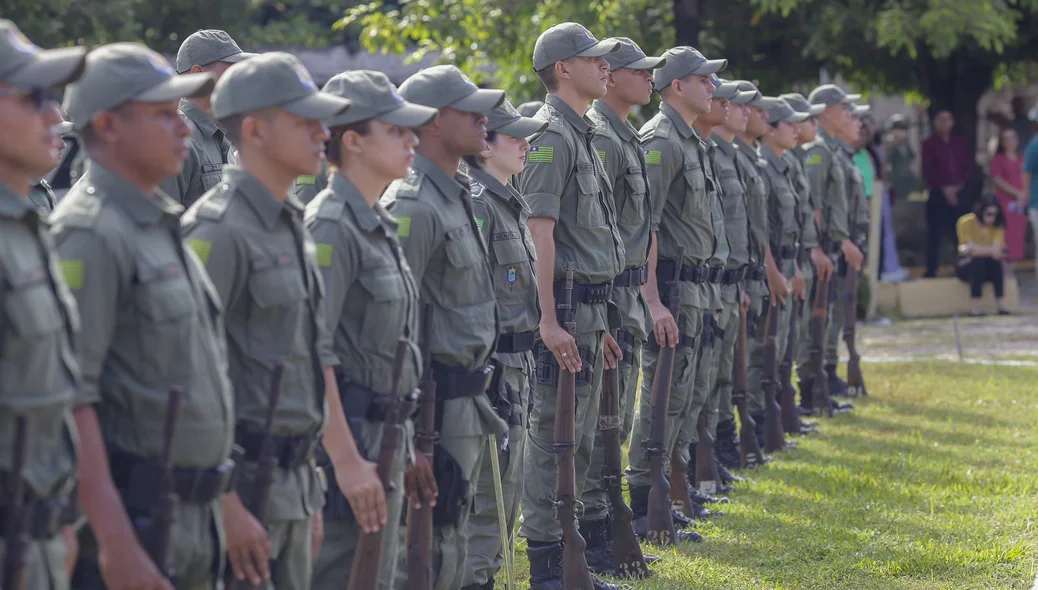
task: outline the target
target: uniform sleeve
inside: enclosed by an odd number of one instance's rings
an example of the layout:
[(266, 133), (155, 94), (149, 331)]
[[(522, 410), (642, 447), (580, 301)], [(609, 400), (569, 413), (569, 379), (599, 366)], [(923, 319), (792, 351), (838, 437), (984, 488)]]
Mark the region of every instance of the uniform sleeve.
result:
[(340, 363), (332, 348), (333, 335), (340, 320), (350, 286), (356, 282), (360, 268), (358, 257), (359, 249), (355, 247), (351, 248), (339, 224), (326, 220), (317, 219), (310, 229), (316, 245), (318, 266), (323, 280), (325, 296), (323, 302), (325, 324), (329, 336), (326, 342), (319, 349), (323, 366), (334, 366)]
[(681, 154), (664, 138), (651, 138), (642, 144), (644, 158), (646, 163), (646, 174), (648, 181), (652, 209), (651, 230), (656, 233), (659, 228), (671, 184), (682, 164)]
[(397, 199), (391, 211), (398, 223), (398, 237), (403, 251), (416, 281), (420, 286), (439, 236), (443, 235), (444, 231), (440, 223), (437, 215), (424, 204), (412, 199)]
[(563, 136), (553, 132), (546, 132), (533, 141), (527, 156), (527, 163), (523, 171), (519, 176), (519, 190), (524, 196), (532, 211), (530, 217), (550, 218), (557, 222), (559, 218), (561, 199), (569, 174), (573, 169), (573, 156), (569, 151)]
[(596, 134), (593, 140), (593, 146), (597, 155), (602, 163), (610, 183), (613, 188), (614, 196), (617, 192), (618, 183), (625, 183), (625, 177), (626, 169), (624, 156), (619, 147), (608, 135)]
[(496, 222), (491, 208), (482, 197), (473, 197), (472, 203), (473, 213), (478, 228), (485, 245), (489, 248), (490, 244), (489, 236), (493, 235)]
[(201, 222), (192, 226), (185, 231), (185, 241), (195, 252), (205, 267), (213, 285), (220, 297), (227, 315), (238, 302), (245, 286), (248, 263), (246, 255), (228, 228), (218, 224), (207, 222)]
[(817, 209), (822, 208), (825, 185), (826, 175), (828, 168), (826, 165), (829, 159), (822, 153), (821, 148), (816, 146), (811, 149), (806, 155), (804, 162), (804, 167), (809, 183), (812, 200), (812, 205)]
[(119, 256), (111, 250), (103, 238), (87, 230), (72, 228), (64, 228), (56, 233), (55, 238), (62, 273), (79, 309), (80, 319), (80, 334), (76, 342), (77, 355), (84, 381), (83, 386), (76, 398), (76, 405), (88, 405), (100, 402), (99, 382), (115, 329), (118, 311), (121, 307), (119, 299), (124, 274), (119, 267)]

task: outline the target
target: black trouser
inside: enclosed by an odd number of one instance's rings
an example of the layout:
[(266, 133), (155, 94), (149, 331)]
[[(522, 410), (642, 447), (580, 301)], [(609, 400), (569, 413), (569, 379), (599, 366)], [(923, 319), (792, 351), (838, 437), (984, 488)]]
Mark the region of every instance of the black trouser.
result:
[(926, 277), (935, 277), (941, 260), (942, 237), (949, 232), (955, 242), (954, 228), (958, 217), (958, 208), (950, 206), (941, 189), (931, 189), (926, 208), (927, 225), (926, 260)]
[(966, 270), (969, 280), (972, 299), (978, 299), (982, 297), (982, 288), (984, 283), (992, 282), (996, 298), (1001, 299), (1004, 294), (1004, 276), (1001, 262), (990, 257), (974, 257), (967, 265)]

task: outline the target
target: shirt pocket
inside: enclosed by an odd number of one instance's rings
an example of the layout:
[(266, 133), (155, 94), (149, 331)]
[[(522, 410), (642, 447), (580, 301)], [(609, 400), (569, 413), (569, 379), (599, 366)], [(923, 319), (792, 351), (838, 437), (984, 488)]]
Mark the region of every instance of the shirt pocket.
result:
[(399, 272), (389, 269), (383, 268), (376, 271), (365, 271), (358, 280), (365, 296), (361, 342), (370, 342), (380, 355), (387, 355), (391, 358), (395, 351), (395, 344), (398, 339), (403, 337), (407, 311), (405, 298), (406, 294), (403, 278)]
[(221, 182), (222, 178), (223, 163), (206, 163), (201, 165), (201, 171), (202, 183), (205, 190), (208, 191)]
[(300, 316), (305, 305), (306, 289), (303, 283), (303, 276), (293, 254), (268, 255), (252, 261), (248, 289), (252, 303), (247, 325), (249, 345), (254, 356), (267, 359), (284, 358), (299, 339), (298, 331), (304, 326)]
[(191, 287), (178, 262), (151, 264), (145, 262), (137, 263), (135, 301), (138, 312), (138, 345), (143, 367), (142, 377), (145, 382), (163, 386), (168, 385), (171, 372), (185, 358), (189, 357), (195, 301)]
[(446, 261), (443, 277), (443, 299), (450, 306), (468, 306), (488, 300), (487, 272), (484, 260), (484, 254), (478, 238), (469, 225), (464, 225), (448, 232), (444, 246)]
[(624, 225), (640, 226), (644, 223), (647, 204), (646, 201), (647, 185), (639, 167), (630, 167), (625, 174), (625, 182), (627, 189), (627, 194), (620, 213), (620, 223)]
[(606, 218), (600, 198), (600, 188), (593, 164), (589, 164), (585, 166), (580, 165), (575, 175), (577, 183), (577, 227), (594, 228), (606, 226)]
[(492, 242), (492, 248), (495, 261), (495, 273), (494, 280), (496, 293), (501, 301), (525, 301), (529, 292), (528, 288), (532, 279), (530, 258), (522, 240), (516, 235), (515, 237), (496, 240)]
[(686, 185), (685, 201), (682, 210), (683, 216), (703, 218), (709, 219), (706, 204), (707, 199), (706, 180), (703, 169), (698, 161), (686, 160), (683, 167), (683, 173)]

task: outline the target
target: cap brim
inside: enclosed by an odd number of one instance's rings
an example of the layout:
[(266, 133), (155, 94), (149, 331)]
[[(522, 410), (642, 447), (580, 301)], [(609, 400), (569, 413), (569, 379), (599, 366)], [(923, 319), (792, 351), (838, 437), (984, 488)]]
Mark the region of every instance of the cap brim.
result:
[(73, 122), (68, 121), (64, 121), (58, 124), (57, 124), (52, 127), (52, 131), (57, 135), (61, 136), (66, 135), (72, 132), (74, 128)]
[(692, 74), (704, 76), (718, 73), (726, 68), (728, 63), (726, 59), (719, 59), (717, 60), (708, 60), (704, 62), (692, 71), (689, 73)]
[(245, 52), (241, 52), (216, 60), (219, 62), (232, 63), (238, 63), (259, 55), (260, 54), (255, 53)]
[(645, 57), (628, 64), (615, 69), (621, 69), (625, 68), (639, 70), (651, 70), (662, 67), (666, 64), (666, 58), (662, 57)]
[(853, 114), (857, 116), (861, 116), (867, 114), (871, 111), (871, 105), (853, 105)]
[(826, 105), (822, 104), (812, 104), (807, 112), (811, 116), (818, 116), (825, 111)]
[(388, 112), (374, 117), (378, 120), (388, 124), (411, 128), (421, 127), (428, 123), (437, 116), (438, 110), (433, 108), (406, 102), (397, 108)]
[(738, 91), (735, 96), (729, 99), (731, 104), (742, 105), (749, 104), (755, 100), (758, 94), (756, 91)]
[(738, 84), (728, 83), (723, 83), (718, 87), (716, 89), (713, 95), (713, 98), (718, 99), (726, 99), (730, 101), (734, 98), (739, 95)]
[(277, 106), (299, 117), (310, 120), (326, 121), (330, 120), (346, 111), (352, 104), (350, 100), (320, 91), (316, 91), (304, 97)]
[(491, 89), (478, 89), (459, 100), (445, 106), (458, 110), (475, 113), (488, 113), (495, 108), (501, 105), (505, 98), (505, 94), (503, 90)]
[(619, 50), (621, 46), (620, 42), (616, 41), (603, 40), (585, 50), (580, 52), (575, 55), (577, 57), (589, 57), (593, 58), (598, 57), (602, 57), (608, 54)]
[(163, 102), (188, 98), (194, 98), (210, 95), (215, 85), (215, 80), (208, 73), (199, 73), (174, 76), (158, 84), (147, 89), (138, 95), (131, 98), (132, 101), (145, 102)]
[(862, 99), (862, 95), (858, 94), (854, 94), (850, 95), (846, 95), (841, 102), (846, 103), (853, 103)]
[(807, 113), (800, 112), (796, 112), (785, 118), (781, 119), (792, 123), (800, 123), (805, 121), (811, 116)]
[(26, 90), (63, 86), (78, 79), (84, 70), (87, 51), (85, 47), (66, 48), (41, 51), (35, 55), (33, 60), (4, 81), (11, 85)]
[(547, 128), (548, 122), (526, 117), (521, 117), (492, 130), (492, 131), (516, 138), (526, 138), (543, 131)]

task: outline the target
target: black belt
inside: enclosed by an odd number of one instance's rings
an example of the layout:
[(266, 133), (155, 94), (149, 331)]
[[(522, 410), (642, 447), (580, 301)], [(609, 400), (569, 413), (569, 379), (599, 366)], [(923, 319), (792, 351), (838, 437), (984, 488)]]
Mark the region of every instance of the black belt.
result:
[[(679, 338), (678, 348), (695, 348), (696, 344), (696, 337), (682, 334)], [(654, 351), (659, 351), (661, 347), (659, 345), (656, 339), (654, 332), (650, 332), (643, 346), (645, 348)]]
[(797, 254), (798, 248), (798, 244), (788, 244), (790, 245), (777, 246), (772, 248), (772, 252), (775, 257), (784, 260), (788, 260), (795, 259)]
[[(699, 284), (708, 282), (710, 278), (711, 267), (705, 265), (697, 266), (683, 264), (681, 268), (680, 279), (683, 282), (690, 282)], [(674, 275), (676, 261), (671, 260), (659, 259), (657, 265), (657, 281), (669, 281)]]
[(536, 340), (536, 331), (530, 331), (526, 332), (517, 332), (500, 334), (497, 341), (496, 352), (501, 353), (521, 353), (531, 351)]
[[(573, 303), (592, 304), (598, 304), (607, 303), (610, 299), (613, 285), (612, 281), (598, 284), (591, 284), (574, 281), (572, 294), (573, 296)], [(563, 292), (565, 285), (565, 280), (555, 280), (553, 284), (554, 292), (557, 301)]]
[(447, 366), (434, 360), (431, 365), (437, 388), (436, 393), (437, 401), (468, 397), (474, 397), (486, 393), (488, 387), (493, 374), (493, 367), (489, 364), (474, 370)]
[(646, 284), (648, 280), (648, 266), (644, 265), (640, 267), (625, 270), (614, 278), (613, 283), (613, 287), (627, 287), (640, 286)]
[[(148, 511), (160, 492), (159, 487), (163, 473), (163, 467), (155, 460), (117, 451), (109, 453), (109, 460), (113, 483), (123, 494), (124, 503), (130, 508), (142, 511)], [(218, 466), (210, 468), (192, 468), (174, 467), (172, 471), (173, 479), (173, 490), (181, 503), (194, 503), (203, 504), (215, 500), (230, 487), (234, 473), (235, 463), (231, 459)]]
[(766, 275), (766, 270), (764, 265), (759, 265), (755, 267), (749, 267), (748, 269), (746, 278), (751, 281), (760, 281), (765, 279)]
[(714, 284), (721, 284), (724, 272), (724, 267), (718, 266), (713, 267), (709, 267), (708, 278), (708, 282)]
[(70, 495), (47, 499), (31, 499), (24, 502), (18, 514), (12, 514), (9, 508), (0, 507), (0, 530), (4, 531), (8, 530), (10, 519), (15, 517), (30, 518), (25, 531), (32, 540), (45, 540), (54, 537), (64, 527), (72, 524), (77, 520), (78, 512), (74, 496)]
[(738, 268), (725, 269), (722, 275), (720, 283), (723, 285), (734, 285), (743, 281), (747, 276), (749, 269), (749, 265), (744, 265)]
[(823, 239), (821, 242), (821, 247), (823, 251), (826, 255), (832, 256), (836, 255), (840, 253), (842, 249), (842, 242), (829, 239)]
[(402, 397), (378, 393), (368, 388), (349, 382), (343, 378), (340, 368), (336, 367), (336, 376), (344, 412), (347, 418), (362, 419), (378, 422), (391, 422), (395, 424), (402, 424), (417, 410), (417, 395), (413, 393)]
[(621, 347), (622, 349), (625, 344), (628, 348), (633, 348), (635, 341), (634, 335), (628, 330), (621, 329), (617, 331), (616, 336), (616, 341)]
[[(275, 435), (271, 437), (274, 447), (274, 455), (278, 462), (279, 467), (285, 469), (292, 469), (308, 463), (312, 459), (320, 441), (316, 435), (305, 435), (283, 436)], [(244, 460), (252, 462), (259, 460), (265, 438), (265, 434), (245, 425), (237, 425), (235, 435), (236, 443), (244, 449)]]

